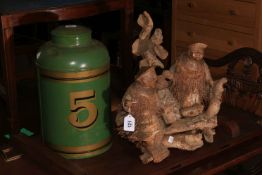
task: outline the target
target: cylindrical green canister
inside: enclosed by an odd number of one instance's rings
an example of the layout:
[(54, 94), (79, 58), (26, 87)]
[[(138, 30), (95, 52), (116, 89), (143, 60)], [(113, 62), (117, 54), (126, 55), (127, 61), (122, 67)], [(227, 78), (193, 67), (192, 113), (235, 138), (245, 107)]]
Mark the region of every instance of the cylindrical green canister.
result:
[(41, 118), (42, 136), (45, 143), (65, 157), (71, 159), (76, 159), (92, 157), (102, 153), (109, 149), (111, 145), (111, 137), (109, 117), (110, 112), (109, 89), (110, 82), (109, 67), (110, 63), (109, 55), (104, 45), (98, 41), (91, 38), (91, 30), (83, 26), (71, 25), (57, 27), (52, 32), (52, 39), (41, 47), (38, 53), (36, 62), (37, 68), (40, 103)]

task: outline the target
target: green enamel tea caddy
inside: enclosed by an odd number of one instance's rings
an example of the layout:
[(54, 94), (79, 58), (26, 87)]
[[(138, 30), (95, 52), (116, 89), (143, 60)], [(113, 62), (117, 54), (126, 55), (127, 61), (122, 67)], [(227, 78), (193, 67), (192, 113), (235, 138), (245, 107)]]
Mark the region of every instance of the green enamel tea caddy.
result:
[(41, 47), (38, 53), (36, 62), (37, 68), (40, 105), (41, 117), (42, 137), (45, 143), (60, 154), (66, 158), (73, 159), (77, 159), (91, 157), (101, 154), (110, 148), (111, 144), (111, 136), (109, 116), (110, 114), (110, 101), (109, 96), (110, 76), (109, 72), (110, 62), (108, 51), (102, 43), (91, 38), (91, 30), (82, 26), (72, 25), (58, 27), (52, 31), (52, 39)]

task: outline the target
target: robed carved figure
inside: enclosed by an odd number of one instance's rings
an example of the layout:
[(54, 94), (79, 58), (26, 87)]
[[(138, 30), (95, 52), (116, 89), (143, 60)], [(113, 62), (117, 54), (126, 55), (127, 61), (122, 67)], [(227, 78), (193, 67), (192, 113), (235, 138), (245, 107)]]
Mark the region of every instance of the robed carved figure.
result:
[(196, 43), (189, 46), (188, 52), (182, 54), (176, 59), (175, 64), (170, 68), (174, 72), (173, 81), (173, 88), (172, 90), (174, 95), (180, 102), (182, 108), (192, 107), (194, 105), (202, 105), (203, 103), (208, 101), (209, 97), (209, 92), (213, 85), (213, 81), (209, 71), (209, 69), (203, 59), (204, 55), (204, 51), (207, 45), (202, 43)]
[[(169, 155), (169, 151), (162, 143), (164, 132), (165, 126), (164, 122), (161, 117), (160, 110), (160, 103), (156, 88), (157, 76), (154, 67), (149, 67), (145, 68), (142, 68), (138, 74), (135, 81), (130, 85), (122, 99), (122, 107), (124, 112), (118, 114), (116, 122), (119, 127), (119, 134), (127, 138), (131, 141), (136, 143), (137, 147), (141, 148), (142, 154), (139, 158), (144, 162), (142, 163), (147, 163), (151, 161), (159, 162), (165, 158)], [(124, 119), (126, 116), (133, 117), (134, 121), (129, 124), (134, 125), (134, 132), (129, 132), (125, 131), (125, 126)]]

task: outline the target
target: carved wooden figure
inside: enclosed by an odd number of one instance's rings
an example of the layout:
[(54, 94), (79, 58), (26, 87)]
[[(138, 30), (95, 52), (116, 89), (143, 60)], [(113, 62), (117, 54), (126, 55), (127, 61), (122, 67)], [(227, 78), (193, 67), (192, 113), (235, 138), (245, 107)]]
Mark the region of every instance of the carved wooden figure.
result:
[(212, 143), (215, 132), (214, 128), (217, 126), (217, 114), (220, 108), (222, 94), (224, 90), (223, 86), (227, 81), (226, 77), (216, 81), (213, 81), (208, 68), (203, 59), (205, 49), (208, 45), (201, 43), (196, 43), (189, 46), (188, 52), (181, 55), (170, 69), (163, 71), (162, 75), (157, 75), (155, 71), (155, 67), (164, 67), (160, 59), (166, 58), (168, 54), (161, 45), (163, 37), (160, 29), (156, 29), (152, 37), (151, 34), (153, 23), (149, 13), (145, 12), (138, 17), (138, 23), (142, 28), (139, 38), (133, 43), (132, 50), (135, 55), (142, 56), (142, 59), (139, 64), (140, 71), (136, 76), (135, 81), (129, 86), (122, 99), (122, 105), (116, 117), (117, 130), (119, 135), (135, 143), (142, 153), (140, 157), (143, 163), (148, 163), (152, 161), (157, 163), (166, 158), (169, 154), (168, 148), (175, 148), (192, 151), (204, 145), (203, 138), (208, 142)]
[(172, 80), (173, 80), (173, 84), (172, 91), (175, 97), (180, 101), (181, 107), (181, 112), (183, 116), (195, 116), (203, 112), (204, 106), (204, 102), (208, 102), (209, 98), (209, 92), (213, 85), (213, 81), (208, 68), (206, 64), (203, 59), (204, 55), (204, 51), (207, 45), (202, 43), (196, 43), (189, 46), (188, 52), (184, 53), (176, 59), (175, 63), (170, 70), (174, 72)]
[[(188, 52), (184, 53), (179, 57), (177, 59), (174, 65), (170, 69), (172, 73), (169, 73), (167, 77), (169, 77), (173, 82), (171, 89), (175, 98), (179, 100), (180, 106), (180, 112), (182, 117), (180, 122), (182, 122), (185, 118), (190, 117), (194, 117), (194, 119), (187, 119), (193, 122), (202, 115), (204, 114), (209, 117), (212, 118), (212, 117), (216, 119), (216, 114), (212, 113), (214, 109), (217, 108), (217, 113), (219, 110), (221, 102), (215, 97), (222, 96), (223, 88), (223, 84), (227, 81), (224, 79), (217, 81), (215, 86), (208, 67), (203, 59), (204, 55), (204, 51), (207, 45), (202, 43), (195, 43), (189, 46)], [(206, 141), (212, 143), (213, 141), (213, 137), (215, 133), (214, 129), (218, 124), (208, 126), (208, 124), (212, 124), (212, 120), (210, 123), (203, 123), (204, 128), (199, 126), (193, 129), (190, 129), (193, 133), (200, 129)], [(214, 93), (219, 94), (215, 96)], [(199, 146), (202, 144), (199, 142)], [(193, 124), (190, 125), (193, 126)]]
[[(116, 121), (120, 136), (128, 138), (130, 142), (135, 142), (137, 146), (143, 153), (140, 157), (143, 163), (147, 163), (151, 161), (156, 162), (160, 162), (169, 155), (169, 150), (162, 143), (163, 138), (164, 134), (165, 125), (163, 119), (161, 118), (159, 100), (156, 87), (157, 80), (157, 76), (155, 72), (154, 67), (150, 67), (141, 69), (134, 83), (130, 85), (122, 99), (122, 104), (123, 110), (117, 116)], [(125, 118), (128, 114), (133, 116), (135, 119), (135, 129), (133, 132), (125, 131), (124, 126), (123, 126)]]

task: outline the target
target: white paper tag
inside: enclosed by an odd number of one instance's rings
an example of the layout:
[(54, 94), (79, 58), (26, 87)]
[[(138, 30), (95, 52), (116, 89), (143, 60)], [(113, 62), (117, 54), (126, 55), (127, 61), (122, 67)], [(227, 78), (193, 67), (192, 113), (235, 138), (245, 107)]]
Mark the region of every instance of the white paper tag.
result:
[(124, 131), (129, 131), (134, 132), (135, 130), (135, 118), (130, 114), (128, 114), (124, 119)]
[(169, 136), (168, 141), (168, 142), (172, 144), (174, 141), (174, 137), (173, 136)]

